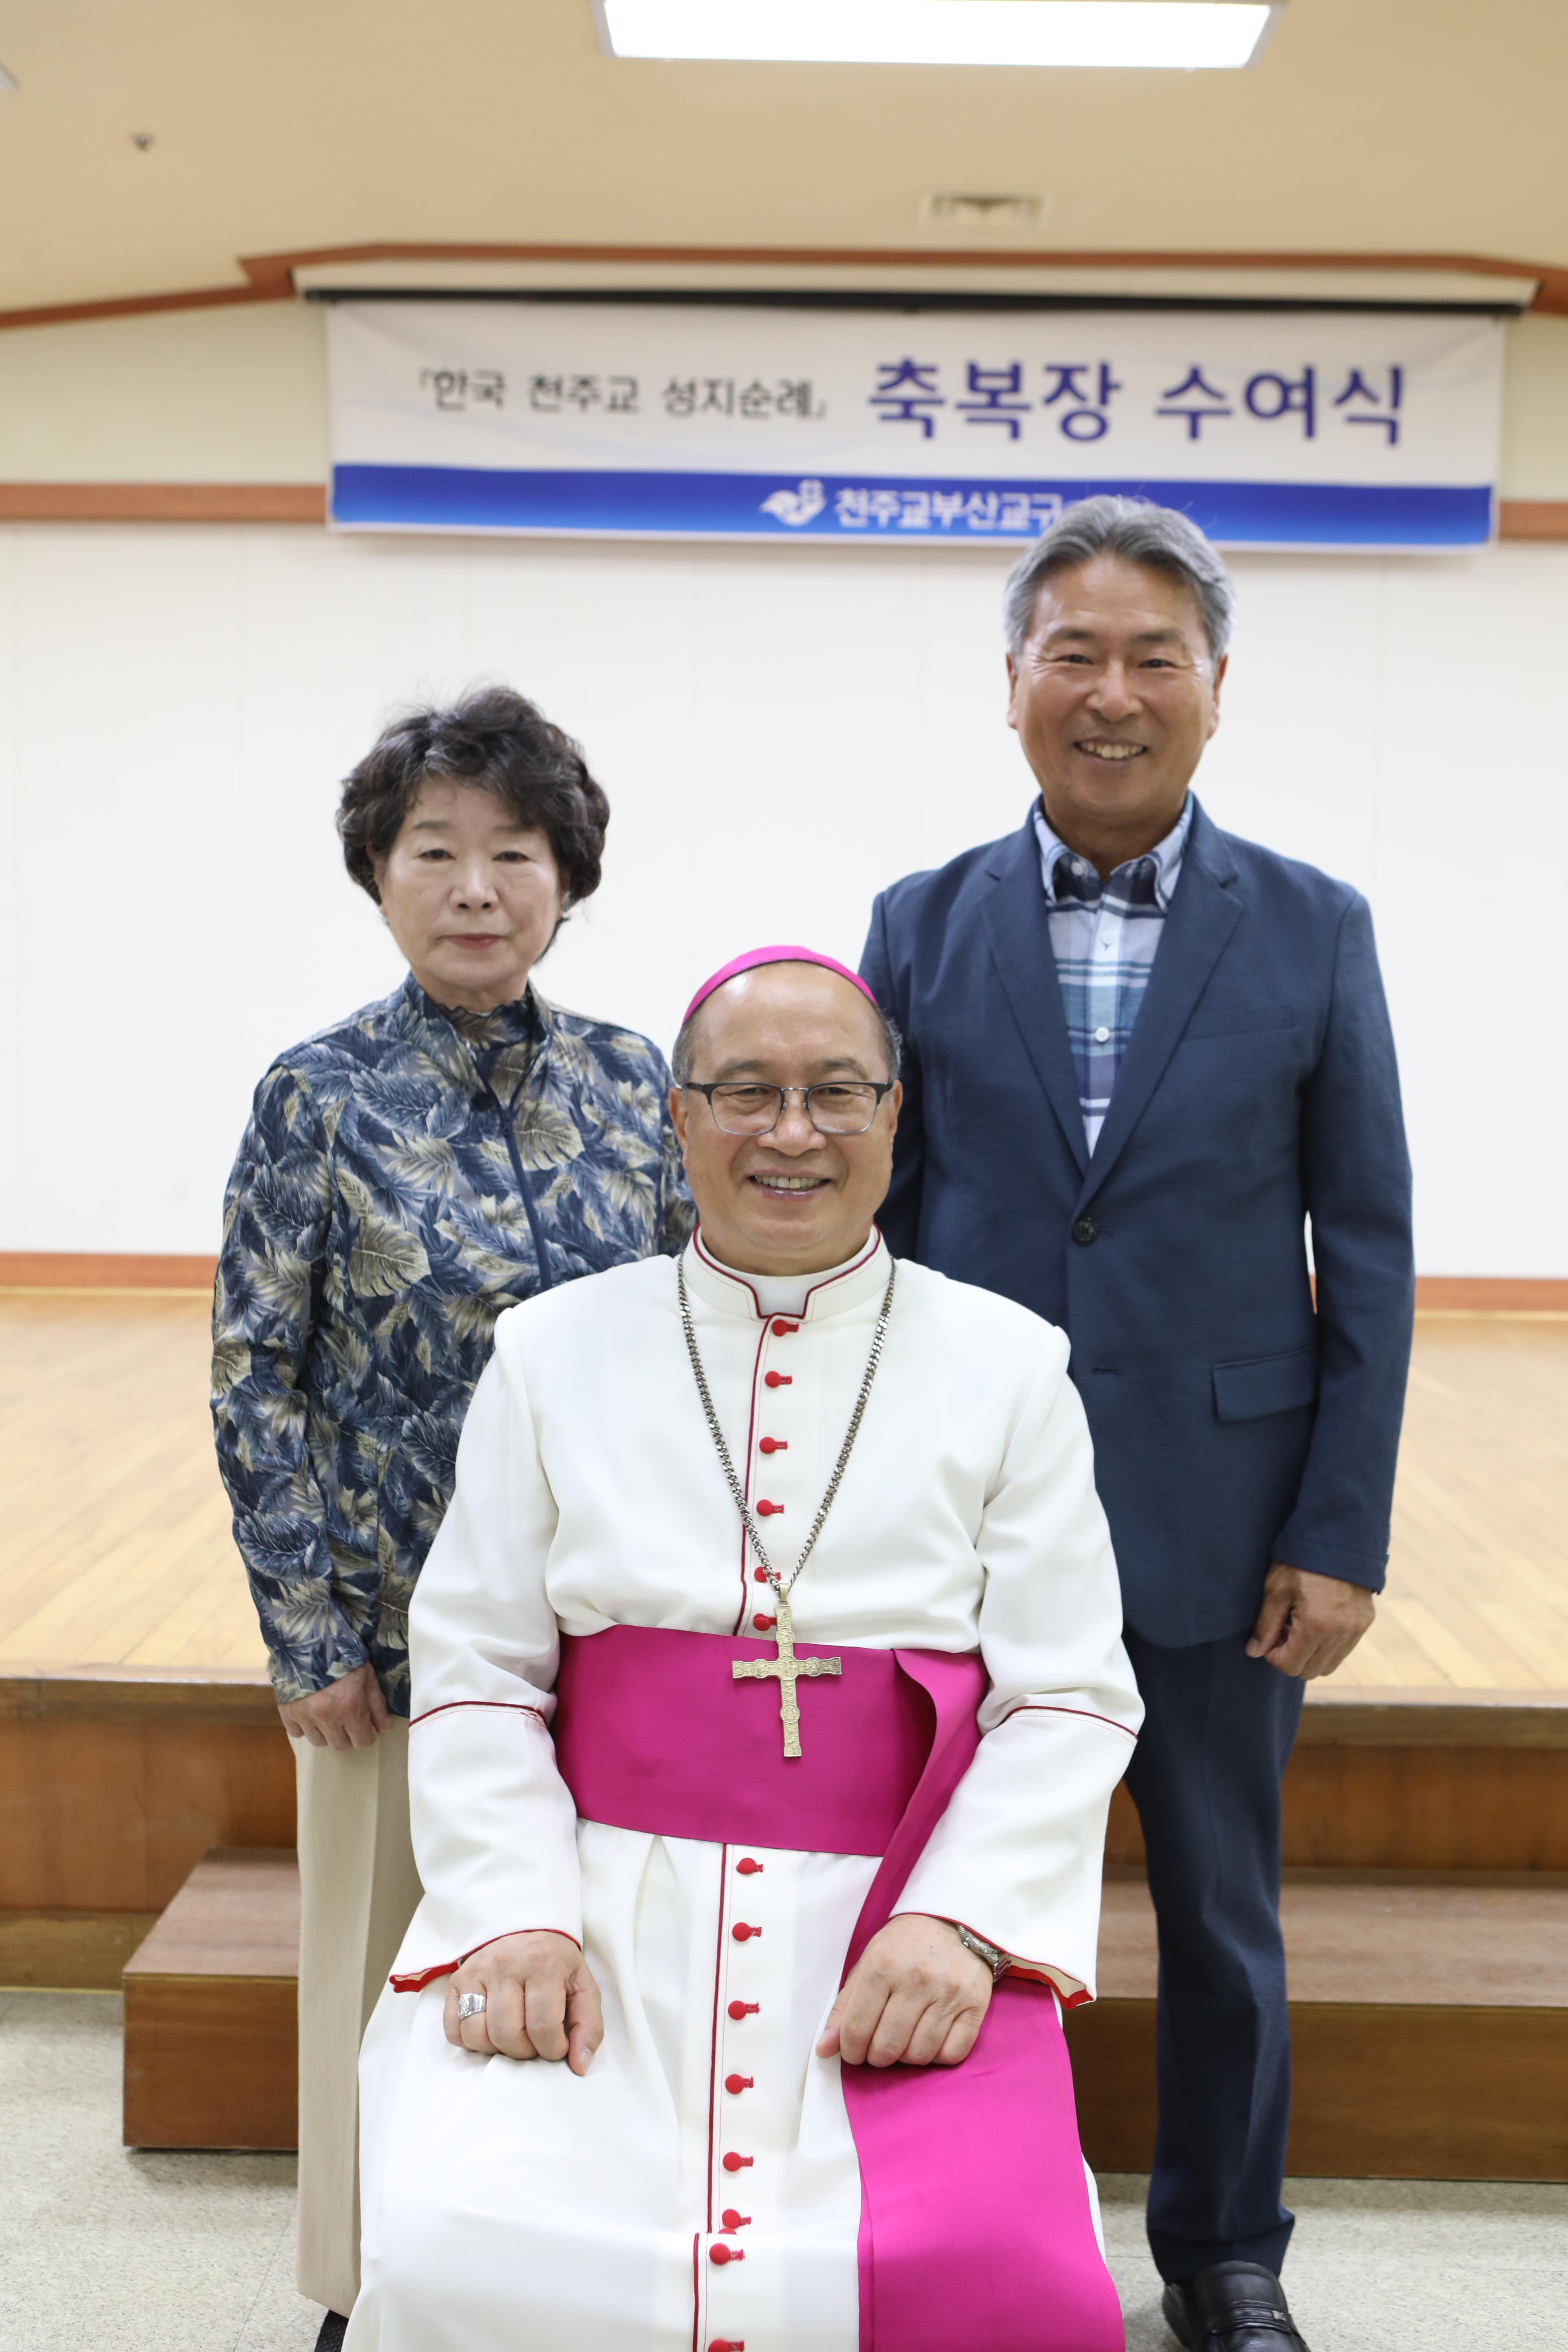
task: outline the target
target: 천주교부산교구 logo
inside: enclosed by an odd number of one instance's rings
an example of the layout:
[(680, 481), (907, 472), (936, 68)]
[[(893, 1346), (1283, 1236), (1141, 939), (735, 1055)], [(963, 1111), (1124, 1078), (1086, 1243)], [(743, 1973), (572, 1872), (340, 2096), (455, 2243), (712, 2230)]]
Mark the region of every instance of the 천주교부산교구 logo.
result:
[(774, 516), (786, 526), (799, 528), (810, 522), (823, 509), (826, 502), (824, 486), (821, 480), (808, 478), (801, 480), (796, 490), (779, 488), (762, 502), (762, 511)]

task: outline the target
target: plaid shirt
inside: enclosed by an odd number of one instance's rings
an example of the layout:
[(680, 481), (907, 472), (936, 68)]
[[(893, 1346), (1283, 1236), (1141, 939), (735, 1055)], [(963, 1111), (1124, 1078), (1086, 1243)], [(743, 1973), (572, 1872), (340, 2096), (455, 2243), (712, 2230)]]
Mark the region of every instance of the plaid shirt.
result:
[(1035, 814), (1053, 951), (1057, 964), (1089, 1150), (1091, 1155), (1105, 1118), (1118, 1071), (1149, 979), (1180, 871), (1194, 806), (1189, 793), (1176, 825), (1153, 850), (1117, 866), (1103, 886), (1095, 867), (1054, 835), (1038, 804)]

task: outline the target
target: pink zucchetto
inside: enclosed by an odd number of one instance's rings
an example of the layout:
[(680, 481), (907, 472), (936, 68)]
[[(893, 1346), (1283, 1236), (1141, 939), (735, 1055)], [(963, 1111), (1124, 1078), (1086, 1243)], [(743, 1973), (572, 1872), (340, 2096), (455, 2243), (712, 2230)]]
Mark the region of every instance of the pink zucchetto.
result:
[(878, 1002), (869, 988), (856, 972), (830, 956), (800, 945), (773, 945), (755, 949), (731, 960), (706, 980), (692, 997), (681, 1019), (683, 1027), (707, 998), (721, 986), (742, 973), (759, 967), (785, 962), (805, 963), (826, 969), (852, 983), (875, 1008)]

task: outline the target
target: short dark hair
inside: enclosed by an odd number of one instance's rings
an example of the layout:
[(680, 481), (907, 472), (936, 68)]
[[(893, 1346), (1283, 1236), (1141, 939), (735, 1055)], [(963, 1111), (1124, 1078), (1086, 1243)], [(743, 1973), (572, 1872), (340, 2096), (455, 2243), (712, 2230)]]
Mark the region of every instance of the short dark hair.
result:
[(589, 772), (581, 747), (522, 696), (501, 685), (473, 688), (450, 706), (416, 708), (389, 721), (371, 750), (343, 781), (336, 821), (348, 873), (379, 904), (374, 861), (388, 855), (424, 782), (449, 781), (493, 792), (522, 826), (544, 831), (562, 877), (563, 908), (575, 907), (597, 889), (610, 809), (606, 795)]

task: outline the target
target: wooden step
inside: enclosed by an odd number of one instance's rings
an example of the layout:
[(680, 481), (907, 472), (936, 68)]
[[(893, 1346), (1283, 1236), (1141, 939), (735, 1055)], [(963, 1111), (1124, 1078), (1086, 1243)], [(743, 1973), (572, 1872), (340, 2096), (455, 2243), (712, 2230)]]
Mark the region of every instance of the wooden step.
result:
[[(1374, 1690), (1310, 1684), (1300, 1731), (1283, 1784), (1283, 1853), (1286, 1865), (1300, 1868), (1568, 1872), (1568, 1693)], [(1136, 1812), (1123, 1786), (1113, 1797), (1107, 1844), (1107, 1860), (1114, 1864), (1142, 1864), (1144, 1850)]]
[(269, 1684), (251, 1672), (114, 1667), (0, 1672), (0, 1983), (118, 1989), (122, 1965), (206, 1851), (218, 1845), (293, 1849), (295, 1764)]
[[(1294, 2087), (1288, 2170), (1306, 2176), (1519, 2180), (1568, 2179), (1568, 1874), (1290, 1871), (1281, 1901), (1289, 1985)], [(1147, 2171), (1152, 2159), (1155, 2121), (1154, 2006), (1157, 1951), (1153, 1912), (1141, 1872), (1112, 1870), (1107, 1876), (1100, 1942), (1099, 2001), (1067, 2020), (1085, 2152), (1098, 2169)]]
[[(247, 1672), (149, 1670), (112, 1667), (0, 1672), (0, 1983), (115, 1987), (126, 1950), (176, 1893), (201, 1855), (212, 1846), (293, 1846), (295, 1765), (268, 1682)], [(1285, 1856), (1290, 1864), (1346, 1868), (1568, 1871), (1568, 1693), (1373, 1692), (1312, 1685), (1284, 1790)], [(1141, 1863), (1142, 1849), (1136, 1815), (1123, 1788), (1113, 1801), (1107, 1858), (1115, 1864)]]
[[(1568, 2179), (1568, 1875), (1291, 1872), (1283, 1897), (1296, 2077), (1289, 2169), (1312, 2176), (1540, 2180)], [(291, 1853), (220, 1849), (205, 1857), (126, 1969), (125, 2143), (144, 2147), (290, 2147), (295, 2144), (298, 1876)], [(1100, 2169), (1147, 2170), (1154, 2135), (1155, 1920), (1141, 1873), (1113, 1869), (1106, 1880), (1099, 2002), (1068, 2017), (1080, 2126), (1089, 2160)]]
[(300, 1911), (298, 1866), (293, 1850), (216, 1847), (203, 1856), (124, 1969), (124, 2144), (147, 2148), (292, 2149), (298, 2143), (297, 1991)]

